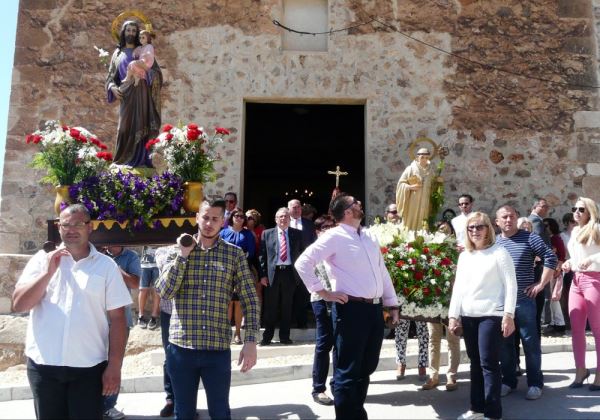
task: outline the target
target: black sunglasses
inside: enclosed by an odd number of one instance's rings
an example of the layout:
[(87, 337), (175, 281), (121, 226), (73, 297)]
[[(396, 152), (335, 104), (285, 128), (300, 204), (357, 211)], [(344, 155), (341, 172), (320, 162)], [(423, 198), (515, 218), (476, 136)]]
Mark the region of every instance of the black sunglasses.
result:
[(397, 214), (399, 212), (396, 210), (388, 210), (387, 213), (393, 214)]
[(484, 224), (480, 224), (478, 225), (471, 225), (467, 226), (467, 230), (470, 232), (478, 231), (482, 231), (483, 229), (487, 227), (488, 226)]
[(586, 210), (585, 207), (572, 207), (572, 211), (573, 213), (577, 212), (581, 213), (585, 213)]

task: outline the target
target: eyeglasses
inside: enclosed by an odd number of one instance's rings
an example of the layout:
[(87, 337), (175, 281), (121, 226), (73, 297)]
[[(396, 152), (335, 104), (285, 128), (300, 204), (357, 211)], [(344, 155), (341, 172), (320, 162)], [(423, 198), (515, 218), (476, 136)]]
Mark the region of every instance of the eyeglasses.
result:
[(236, 201), (237, 200), (229, 199), (225, 199), (224, 201), (228, 203), (235, 203)]
[(471, 225), (467, 226), (467, 230), (470, 232), (481, 231), (485, 228), (487, 228), (487, 225), (483, 224), (478, 224), (480, 225)]
[(85, 222), (79, 222), (68, 224), (70, 223), (58, 223), (58, 226), (64, 229), (74, 228), (77, 229), (81, 228), (89, 224), (91, 222), (89, 221)]
[(236, 218), (240, 218), (244, 219), (245, 217), (245, 215), (241, 214), (234, 214), (233, 217)]
[(387, 213), (391, 214), (395, 214), (394, 215), (398, 213), (398, 211), (396, 210), (388, 210)]
[(458, 206), (463, 207), (463, 206), (467, 206), (471, 203), (467, 202), (460, 202), (459, 201)]
[(358, 203), (359, 202), (355, 199), (353, 199), (353, 201), (345, 206), (344, 209), (345, 210), (347, 210), (351, 208), (354, 204)]
[(255, 218), (251, 216), (247, 216), (247, 220), (249, 221), (252, 220), (250, 221), (255, 221)]
[(581, 213), (585, 213), (586, 210), (585, 207), (572, 207), (572, 211), (573, 213), (577, 212)]

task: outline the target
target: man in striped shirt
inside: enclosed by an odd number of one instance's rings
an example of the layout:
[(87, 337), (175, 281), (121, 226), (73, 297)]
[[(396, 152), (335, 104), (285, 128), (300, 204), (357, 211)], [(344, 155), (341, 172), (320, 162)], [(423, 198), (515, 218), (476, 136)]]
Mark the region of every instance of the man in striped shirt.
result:
[(225, 204), (224, 200), (203, 202), (196, 217), (199, 228), (199, 232), (191, 246), (181, 245), (181, 236), (178, 240), (179, 249), (175, 259), (161, 274), (156, 286), (161, 298), (171, 300), (173, 304), (169, 332), (169, 345), (166, 352), (167, 364), (175, 396), (175, 414), (177, 418), (191, 419), (195, 417), (198, 387), (201, 378), (206, 394), (210, 418), (227, 419), (231, 417), (229, 402), (229, 392), (231, 377), (231, 328), (226, 312), (234, 290), (238, 292), (246, 321), (244, 344), (238, 361), (242, 372), (247, 372), (255, 365), (257, 356), (256, 341), (258, 330), (258, 302), (253, 277), (249, 269), (244, 252), (238, 247), (222, 240), (218, 235), (223, 223)]
[[(515, 266), (518, 288), (515, 315), (515, 324), (520, 334), (525, 354), (528, 389), (525, 399), (534, 400), (542, 396), (543, 376), (541, 369), (541, 342), (536, 320), (536, 305), (535, 298), (538, 293), (543, 293), (544, 286), (551, 280), (557, 265), (557, 258), (552, 251), (537, 234), (517, 229), (517, 213), (511, 205), (504, 205), (496, 211), (496, 223), (502, 232), (497, 241), (500, 245), (504, 246), (511, 256)], [(517, 385), (516, 368), (517, 356), (515, 346), (515, 333), (504, 339), (504, 347), (502, 353), (502, 396), (508, 395)], [(544, 268), (540, 281), (535, 283), (534, 274), (534, 263), (536, 256), (543, 260)]]

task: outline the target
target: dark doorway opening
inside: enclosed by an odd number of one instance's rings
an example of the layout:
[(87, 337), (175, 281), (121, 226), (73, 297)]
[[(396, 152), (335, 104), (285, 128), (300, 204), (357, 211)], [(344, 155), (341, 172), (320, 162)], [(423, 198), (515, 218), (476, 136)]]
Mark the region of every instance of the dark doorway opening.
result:
[(364, 105), (333, 105), (246, 103), (246, 119), (244, 169), (244, 209), (257, 208), (263, 216), (263, 223), (268, 227), (274, 226), (274, 214), (279, 207), (286, 206), (289, 200), (297, 197), (303, 204), (310, 203), (317, 209), (317, 216), (326, 213), (335, 183), (335, 176), (329, 175), (327, 171), (335, 171), (337, 165), (349, 175), (340, 177), (340, 189), (365, 202), (365, 184)]

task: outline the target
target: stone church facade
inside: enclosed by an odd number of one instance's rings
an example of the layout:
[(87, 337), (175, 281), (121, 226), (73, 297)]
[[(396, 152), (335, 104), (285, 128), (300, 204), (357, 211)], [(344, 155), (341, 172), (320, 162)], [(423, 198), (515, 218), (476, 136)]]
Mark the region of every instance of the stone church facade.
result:
[[(600, 31), (600, 0), (533, 0), (529, 1), (421, 0), (309, 0), (306, 4), (321, 5), (326, 29), (353, 28), (326, 36), (325, 47), (317, 51), (289, 49), (290, 35), (272, 22), (304, 22), (295, 15), (299, 1), (258, 0), (179, 2), (157, 0), (153, 2), (132, 1), (129, 8), (142, 11), (151, 21), (158, 35), (155, 46), (165, 79), (162, 95), (164, 122), (193, 121), (209, 127), (220, 124), (233, 131), (224, 146), (224, 159), (218, 166), (219, 178), (206, 187), (208, 195), (242, 190), (245, 110), (245, 102), (333, 104), (365, 104), (365, 144), (366, 202), (372, 217), (394, 199), (395, 182), (409, 161), (408, 148), (412, 140), (423, 135), (449, 148), (445, 172), (446, 207), (453, 207), (459, 194), (466, 191), (476, 197), (477, 207), (488, 212), (507, 201), (526, 213), (537, 196), (546, 198), (554, 208), (553, 216), (560, 218), (579, 194), (600, 200), (600, 100), (597, 87)], [(35, 150), (23, 138), (49, 118), (86, 127), (111, 145), (116, 131), (117, 107), (106, 104), (104, 88), (105, 68), (98, 60), (94, 45), (112, 50), (111, 21), (124, 10), (123, 2), (84, 0), (21, 0), (19, 15), (0, 211), (0, 267), (0, 312), (6, 311), (7, 299), (23, 260), (7, 254), (32, 254), (45, 239), (46, 220), (52, 217), (53, 190), (36, 182), (40, 176), (27, 167)]]

